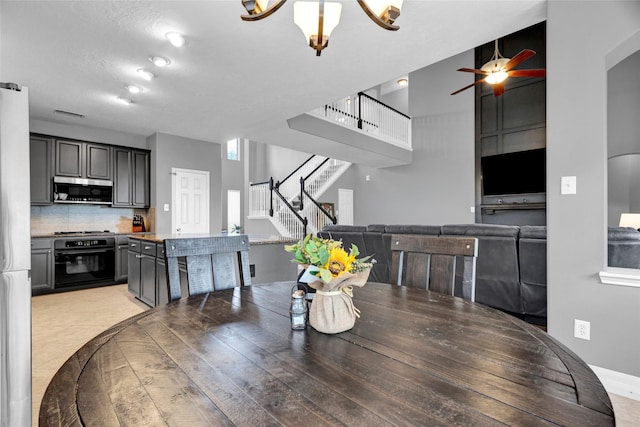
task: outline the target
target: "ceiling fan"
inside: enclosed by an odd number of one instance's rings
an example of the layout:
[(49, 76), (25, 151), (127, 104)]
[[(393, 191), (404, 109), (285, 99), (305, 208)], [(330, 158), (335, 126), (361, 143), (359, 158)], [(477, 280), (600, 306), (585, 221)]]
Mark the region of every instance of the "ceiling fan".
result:
[(495, 46), (494, 53), (489, 62), (485, 63), (480, 69), (461, 68), (456, 71), (469, 72), (484, 75), (485, 77), (452, 93), (454, 95), (483, 82), (483, 81), (493, 85), (494, 95), (499, 96), (504, 93), (504, 81), (509, 77), (545, 77), (546, 73), (544, 69), (511, 70), (516, 66), (535, 55), (535, 51), (528, 49), (524, 49), (512, 58), (504, 58), (500, 53), (498, 47), (498, 40), (495, 40)]

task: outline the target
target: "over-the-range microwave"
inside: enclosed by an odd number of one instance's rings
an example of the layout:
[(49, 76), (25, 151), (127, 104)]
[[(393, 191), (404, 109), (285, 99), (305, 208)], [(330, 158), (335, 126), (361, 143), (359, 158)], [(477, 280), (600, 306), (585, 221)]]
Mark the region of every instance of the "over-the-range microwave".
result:
[(113, 182), (109, 180), (90, 179), (55, 176), (53, 180), (54, 185), (53, 188), (54, 193), (53, 195), (54, 203), (98, 204), (112, 204), (113, 198)]

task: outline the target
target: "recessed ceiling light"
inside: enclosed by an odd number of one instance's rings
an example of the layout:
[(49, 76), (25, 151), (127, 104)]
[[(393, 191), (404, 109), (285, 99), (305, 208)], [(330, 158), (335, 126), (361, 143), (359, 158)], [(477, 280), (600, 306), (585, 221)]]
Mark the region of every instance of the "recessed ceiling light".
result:
[(146, 70), (141, 68), (142, 69), (138, 69), (137, 72), (142, 78), (148, 81), (152, 80), (155, 77), (154, 74)]
[(129, 105), (133, 103), (131, 99), (120, 97), (115, 98), (122, 104), (127, 105)]
[(170, 60), (166, 58), (158, 56), (153, 56), (155, 57), (149, 57), (149, 59), (155, 66), (160, 67), (164, 67), (170, 64)]
[(132, 94), (137, 94), (141, 92), (143, 90), (139, 87), (134, 85), (128, 85), (124, 87)]
[(177, 47), (181, 47), (185, 45), (186, 41), (184, 37), (180, 34), (176, 32), (167, 32), (165, 36), (168, 41), (173, 45)]
[(408, 85), (408, 79), (404, 78), (402, 78), (398, 80), (397, 83), (399, 86), (404, 87)]

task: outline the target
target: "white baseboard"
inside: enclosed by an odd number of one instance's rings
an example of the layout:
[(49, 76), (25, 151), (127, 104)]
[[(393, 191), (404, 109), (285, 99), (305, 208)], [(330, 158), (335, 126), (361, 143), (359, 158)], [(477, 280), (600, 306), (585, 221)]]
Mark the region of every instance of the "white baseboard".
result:
[(640, 377), (637, 377), (600, 367), (589, 365), (591, 369), (595, 372), (597, 376), (600, 380), (608, 393), (616, 394), (631, 399), (640, 400)]

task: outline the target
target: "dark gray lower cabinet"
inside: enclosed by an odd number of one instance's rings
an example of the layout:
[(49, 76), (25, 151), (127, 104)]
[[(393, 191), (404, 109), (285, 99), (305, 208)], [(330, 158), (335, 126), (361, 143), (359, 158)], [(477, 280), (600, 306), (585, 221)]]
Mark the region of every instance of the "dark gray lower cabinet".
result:
[(139, 298), (140, 296), (141, 283), (140, 272), (140, 254), (139, 250), (140, 242), (138, 241), (130, 241), (129, 245), (128, 258), (128, 289), (130, 293)]
[(33, 239), (31, 245), (31, 282), (32, 294), (36, 294), (54, 289), (54, 270), (53, 239)]
[[(156, 259), (155, 255), (151, 256), (143, 253), (140, 258), (140, 283), (141, 285), (140, 300), (153, 307), (156, 305)], [(152, 246), (155, 252), (155, 244), (147, 244)]]
[(115, 280), (119, 282), (127, 280), (128, 274), (128, 250), (129, 252), (128, 237), (126, 236), (116, 236), (116, 248), (115, 271)]
[[(128, 252), (129, 270), (128, 280), (129, 284), (129, 291), (146, 304), (152, 307), (169, 302), (163, 244), (129, 238)], [(186, 264), (183, 269), (181, 265), (181, 279), (183, 273), (186, 285)]]

